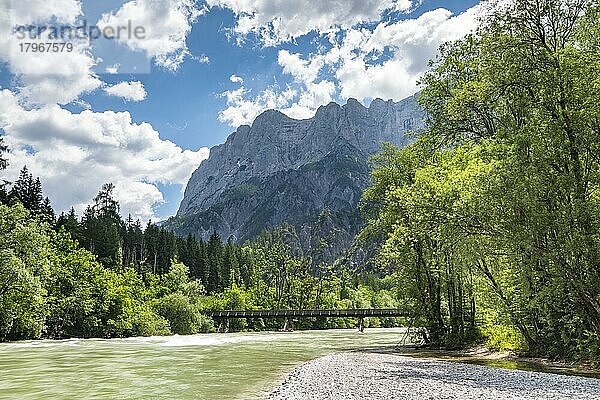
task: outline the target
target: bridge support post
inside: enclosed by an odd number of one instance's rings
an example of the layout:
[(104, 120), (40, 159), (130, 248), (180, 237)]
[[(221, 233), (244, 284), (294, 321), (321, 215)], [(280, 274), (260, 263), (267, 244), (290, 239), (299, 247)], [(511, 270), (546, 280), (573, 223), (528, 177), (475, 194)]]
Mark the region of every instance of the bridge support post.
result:
[(364, 332), (365, 327), (364, 326), (364, 317), (360, 316), (358, 319), (358, 326), (359, 332)]
[(217, 330), (218, 333), (228, 333), (229, 327), (229, 320), (230, 319), (224, 318), (220, 320), (220, 322), (219, 326)]
[(292, 332), (293, 330), (293, 321), (291, 317), (286, 317), (285, 320), (283, 328), (283, 331), (288, 332)]

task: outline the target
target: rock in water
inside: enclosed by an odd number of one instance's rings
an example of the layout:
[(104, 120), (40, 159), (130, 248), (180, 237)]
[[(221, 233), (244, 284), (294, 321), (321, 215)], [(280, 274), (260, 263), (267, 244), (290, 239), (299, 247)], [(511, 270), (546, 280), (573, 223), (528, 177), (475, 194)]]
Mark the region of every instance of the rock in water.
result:
[(237, 242), (243, 242), (256, 236), (266, 229), (284, 225), (293, 231), (294, 243), (304, 253), (325, 261), (332, 261), (352, 240), (363, 224), (356, 206), (371, 177), (367, 158), (379, 150), (384, 141), (402, 146), (411, 141), (411, 132), (420, 130), (424, 124), (424, 116), (414, 96), (399, 102), (374, 100), (368, 108), (352, 98), (343, 106), (333, 103), (320, 107), (313, 118), (302, 120), (292, 119), (280, 112), (272, 110), (266, 111), (256, 118), (252, 126), (241, 126), (222, 144), (211, 149), (210, 157), (201, 164), (191, 177), (176, 217), (166, 222), (165, 226), (182, 235), (191, 233), (206, 240), (214, 230), (224, 239), (231, 238)]

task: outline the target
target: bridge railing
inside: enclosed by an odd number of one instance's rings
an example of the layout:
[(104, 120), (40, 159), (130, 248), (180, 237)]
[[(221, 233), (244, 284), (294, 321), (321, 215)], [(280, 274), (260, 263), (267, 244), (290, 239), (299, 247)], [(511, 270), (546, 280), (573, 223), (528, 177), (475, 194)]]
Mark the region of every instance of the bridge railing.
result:
[(408, 311), (397, 309), (356, 309), (334, 310), (288, 310), (206, 310), (202, 312), (206, 315), (215, 318), (273, 318), (296, 317), (378, 317), (400, 317), (409, 315)]

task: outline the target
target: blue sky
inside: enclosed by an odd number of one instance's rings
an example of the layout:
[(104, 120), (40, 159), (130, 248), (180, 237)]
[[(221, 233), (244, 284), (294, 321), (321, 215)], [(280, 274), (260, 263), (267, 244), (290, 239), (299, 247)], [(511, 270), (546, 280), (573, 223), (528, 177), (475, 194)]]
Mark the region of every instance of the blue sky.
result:
[[(122, 1), (34, 0), (16, 1), (0, 0), (9, 12), (0, 25), (4, 41), (0, 41), (0, 127), (11, 149), (7, 179), (13, 179), (24, 163), (42, 179), (55, 208), (62, 211), (74, 204), (79, 211), (89, 202), (103, 181), (115, 181), (123, 212), (145, 219), (162, 219), (175, 214), (189, 175), (208, 154), (208, 148), (223, 142), (239, 123), (249, 124), (257, 114), (268, 108), (277, 108), (296, 118), (309, 118), (319, 105), (332, 101), (343, 103), (351, 96), (367, 105), (375, 97), (399, 100), (416, 92), (418, 79), (442, 42), (460, 38), (476, 26), (477, 1), (341, 0), (302, 1), (260, 0), (150, 0)], [(36, 54), (19, 52), (9, 29), (17, 25), (54, 23), (78, 26), (84, 20), (88, 25), (115, 26), (128, 21), (145, 28), (148, 36), (141, 40), (105, 40), (77, 43), (77, 51), (70, 54)]]

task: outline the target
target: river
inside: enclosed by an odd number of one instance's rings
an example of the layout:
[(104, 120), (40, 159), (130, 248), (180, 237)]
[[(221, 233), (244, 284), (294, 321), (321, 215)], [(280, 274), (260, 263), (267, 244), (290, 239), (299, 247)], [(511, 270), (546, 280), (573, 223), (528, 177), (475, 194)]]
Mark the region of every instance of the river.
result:
[(95, 339), (77, 339), (61, 341), (31, 341), (0, 344), (0, 399), (242, 399), (259, 398), (264, 391), (272, 386), (287, 372), (300, 363), (327, 354), (344, 350), (388, 347), (399, 343), (403, 337), (403, 329), (368, 329), (363, 333), (353, 330), (308, 331), (287, 333), (242, 333), (101, 340)]

